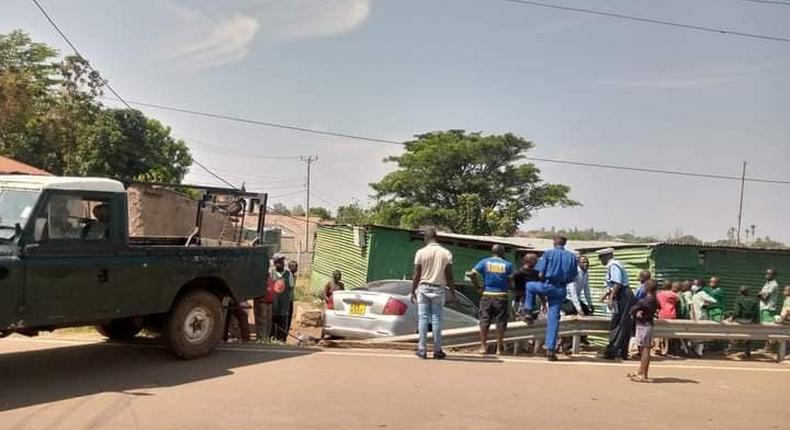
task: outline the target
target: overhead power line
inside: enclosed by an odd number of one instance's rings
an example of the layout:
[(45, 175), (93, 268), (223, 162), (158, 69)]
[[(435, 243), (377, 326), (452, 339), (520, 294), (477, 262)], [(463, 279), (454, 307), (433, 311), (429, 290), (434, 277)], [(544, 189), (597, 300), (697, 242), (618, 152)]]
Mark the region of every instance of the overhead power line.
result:
[(213, 177), (219, 180), (234, 189), (238, 189), (236, 186), (231, 183), (220, 176), (213, 172), (197, 160), (194, 158), (192, 158), (192, 161), (196, 164)]
[[(713, 174), (709, 174), (659, 169), (604, 164), (566, 160), (532, 157), (525, 157), (525, 159), (532, 161), (554, 163), (589, 167), (642, 172), (704, 178), (734, 180), (740, 181), (744, 178), (737, 176), (732, 176)], [(777, 180), (757, 178), (745, 178), (745, 181), (756, 182), (779, 184), (790, 184), (790, 181)]]
[[(740, 177), (724, 175), (695, 173), (673, 170), (667, 170), (627, 166), (611, 165), (570, 160), (566, 160), (532, 157), (525, 157), (529, 160), (601, 168), (634, 171), (706, 178), (732, 180), (741, 181)], [(257, 125), (270, 126), (268, 122), (240, 118), (229, 115), (202, 112), (189, 109), (184, 109), (149, 103), (130, 101), (132, 104), (186, 113), (208, 117)], [(373, 137), (314, 130), (302, 127), (296, 127), (297, 130), (302, 132), (336, 136), (364, 142), (375, 142), (403, 146), (402, 142)], [(777, 184), (790, 184), (790, 181), (758, 178), (746, 178), (746, 181)]]
[(128, 103), (134, 105), (152, 108), (161, 110), (177, 112), (198, 116), (206, 117), (255, 125), (282, 129), (319, 135), (352, 139), (385, 144), (393, 144), (402, 145), (402, 142), (359, 135), (320, 130), (311, 128), (271, 122), (250, 119), (229, 115), (199, 111), (190, 109), (162, 105), (129, 100)]
[(740, 0), (742, 1), (754, 3), (768, 4), (773, 5), (790, 6), (790, 2), (786, 1), (776, 0)]
[(624, 14), (600, 10), (572, 7), (549, 3), (526, 0), (493, 0), (496, 1), (528, 6), (538, 7), (594, 15), (623, 20), (654, 24), (705, 32), (716, 33), (747, 38), (790, 43), (790, 37), (776, 36), (742, 32), (720, 28), (716, 28), (652, 18)]
[[(49, 14), (43, 7), (38, 0), (31, 0), (51, 25), (77, 56), (87, 61), (88, 61), (88, 66), (93, 72), (99, 73), (92, 66), (85, 56), (79, 51), (75, 45), (55, 22)], [(115, 97), (129, 109), (133, 109), (105, 79), (103, 84)]]

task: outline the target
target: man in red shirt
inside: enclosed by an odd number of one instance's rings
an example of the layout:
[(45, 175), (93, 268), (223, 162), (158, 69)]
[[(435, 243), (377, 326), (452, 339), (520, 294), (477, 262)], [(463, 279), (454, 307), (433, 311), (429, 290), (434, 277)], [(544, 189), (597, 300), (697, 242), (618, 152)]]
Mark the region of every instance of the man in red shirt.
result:
[(274, 283), (271, 275), (268, 275), (264, 295), (254, 299), (254, 314), (256, 330), (256, 341), (260, 343), (265, 343), (269, 342), (271, 336), (272, 318), (272, 309), (274, 297)]

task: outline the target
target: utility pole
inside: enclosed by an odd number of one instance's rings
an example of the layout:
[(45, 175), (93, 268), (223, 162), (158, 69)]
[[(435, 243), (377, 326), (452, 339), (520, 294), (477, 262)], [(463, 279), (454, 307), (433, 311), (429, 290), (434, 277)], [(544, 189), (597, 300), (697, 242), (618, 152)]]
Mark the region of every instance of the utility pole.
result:
[(311, 171), (311, 164), (319, 159), (317, 156), (300, 156), (301, 161), (306, 162), (307, 166), (306, 185), (306, 194), (305, 217), (305, 252), (309, 252), (309, 239), (310, 233), (309, 222), (310, 200)]
[(744, 190), (746, 171), (747, 162), (745, 161), (743, 162), (742, 171), (741, 183), (740, 194), (740, 201), (739, 206), (738, 219), (736, 239), (736, 245), (741, 245), (741, 236), (742, 218), (743, 208)]

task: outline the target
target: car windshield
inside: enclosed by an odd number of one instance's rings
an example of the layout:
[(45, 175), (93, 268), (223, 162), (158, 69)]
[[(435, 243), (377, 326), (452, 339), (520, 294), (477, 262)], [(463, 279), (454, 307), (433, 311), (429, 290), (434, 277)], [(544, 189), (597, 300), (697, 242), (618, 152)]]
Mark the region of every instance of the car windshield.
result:
[(0, 189), (0, 240), (9, 240), (15, 236), (16, 230), (15, 226), (18, 224), (22, 227), (24, 227), (33, 210), (35, 204), (39, 196), (39, 191), (31, 190), (9, 189)]

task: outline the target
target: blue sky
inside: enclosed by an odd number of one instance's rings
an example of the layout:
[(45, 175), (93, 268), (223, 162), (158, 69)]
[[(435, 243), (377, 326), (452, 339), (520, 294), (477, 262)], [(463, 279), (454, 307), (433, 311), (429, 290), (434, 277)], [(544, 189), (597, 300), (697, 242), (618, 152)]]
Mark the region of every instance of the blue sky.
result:
[[(400, 140), (425, 131), (456, 128), (492, 133), (513, 132), (535, 142), (534, 156), (739, 176), (741, 161), (749, 161), (748, 175), (790, 181), (790, 43), (761, 41), (518, 5), (491, 0), (295, 0), (201, 1), (41, 0), (64, 30), (125, 98), (315, 128)], [(175, 136), (188, 139), (196, 159), (236, 183), (246, 180), (248, 188), (266, 191), (288, 205), (303, 203), (304, 164), (296, 160), (257, 159), (254, 155), (276, 156), (318, 155), (314, 177), (315, 203), (332, 207), (355, 198), (367, 202), (368, 185), (393, 168), (380, 160), (398, 152), (396, 147), (236, 124), (145, 108), (146, 113), (172, 126)], [(665, 237), (679, 230), (708, 239), (721, 238), (737, 220), (738, 182), (539, 164), (547, 181), (567, 183), (583, 207), (540, 211), (525, 227), (594, 227), (618, 233), (631, 232)], [(790, 8), (737, 0), (551, 0), (558, 4), (605, 10), (740, 31), (790, 37)], [(756, 224), (758, 233), (789, 242), (790, 185), (746, 183), (744, 225)], [(29, 0), (3, 0), (0, 33), (19, 28), (56, 47), (66, 49)], [(215, 180), (195, 166), (188, 177), (189, 182), (216, 184)]]

